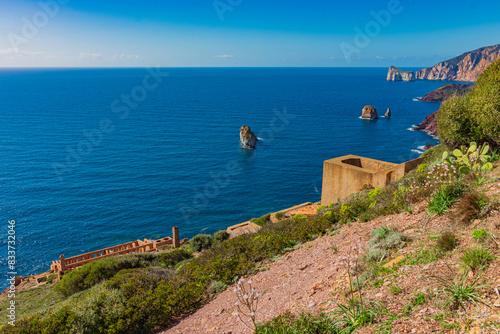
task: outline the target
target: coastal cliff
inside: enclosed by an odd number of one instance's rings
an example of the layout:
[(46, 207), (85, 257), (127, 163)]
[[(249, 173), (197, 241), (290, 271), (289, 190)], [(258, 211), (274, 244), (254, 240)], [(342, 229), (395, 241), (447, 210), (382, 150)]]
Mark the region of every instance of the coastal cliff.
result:
[(448, 84), (441, 87), (427, 94), (423, 97), (419, 99), (420, 101), (431, 102), (442, 102), (451, 97), (457, 95), (461, 96), (468, 93), (473, 90), (474, 85), (462, 84), (464, 85), (458, 84)]
[(389, 69), (387, 76), (387, 81), (415, 81), (416, 79), (415, 72), (413, 71), (403, 71), (393, 66), (392, 65)]
[(437, 115), (437, 111), (427, 116), (422, 123), (419, 124), (414, 126), (413, 129), (414, 130), (427, 132), (428, 134), (433, 136), (437, 136)]
[(475, 82), (480, 74), (486, 69), (486, 67), (500, 57), (500, 44), (498, 44), (493, 46), (485, 47), (472, 51), (468, 52), (456, 57), (439, 63), (434, 66), (420, 70), (416, 72), (416, 79), (423, 80), (440, 80), (463, 81)]

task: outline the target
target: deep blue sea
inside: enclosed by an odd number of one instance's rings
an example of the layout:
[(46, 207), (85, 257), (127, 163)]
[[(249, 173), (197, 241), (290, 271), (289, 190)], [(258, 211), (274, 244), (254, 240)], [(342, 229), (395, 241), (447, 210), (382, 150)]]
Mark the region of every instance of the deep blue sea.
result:
[[(403, 82), (386, 82), (386, 68), (172, 68), (159, 70), (133, 69), (0, 69), (0, 76), (0, 260), (0, 271), (7, 274), (7, 220), (15, 220), (17, 271), (22, 276), (48, 270), (50, 263), (64, 253), (66, 257), (138, 239), (170, 236), (173, 225), (179, 227), (181, 238), (213, 232), (244, 221), (303, 202), (320, 200), (323, 161), (348, 153), (398, 163), (419, 157), (415, 150), (420, 146), (439, 142), (427, 134), (408, 130), (438, 108), (438, 104), (413, 101), (448, 82), (431, 81)], [(248, 124), (260, 139), (256, 150), (242, 149), (239, 143), (239, 127)], [(371, 121), (359, 119), (363, 106), (374, 105), (382, 116), (390, 106), (393, 118)], [(8, 285), (2, 279), (0, 287)]]

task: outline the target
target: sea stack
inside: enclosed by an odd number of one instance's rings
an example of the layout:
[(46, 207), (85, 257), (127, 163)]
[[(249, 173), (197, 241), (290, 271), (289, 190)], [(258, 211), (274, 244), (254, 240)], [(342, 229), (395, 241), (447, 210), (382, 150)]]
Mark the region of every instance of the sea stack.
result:
[(387, 76), (387, 81), (414, 81), (416, 80), (416, 76), (414, 71), (403, 71), (393, 66), (390, 66)]
[(241, 145), (245, 148), (249, 148), (254, 149), (258, 140), (254, 133), (251, 130), (249, 126), (248, 126), (243, 125), (240, 129), (240, 137)]
[(364, 106), (361, 118), (366, 119), (378, 119), (378, 114), (376, 108), (370, 105)]
[(384, 116), (386, 118), (391, 118), (392, 115), (391, 112), (390, 108), (388, 108)]

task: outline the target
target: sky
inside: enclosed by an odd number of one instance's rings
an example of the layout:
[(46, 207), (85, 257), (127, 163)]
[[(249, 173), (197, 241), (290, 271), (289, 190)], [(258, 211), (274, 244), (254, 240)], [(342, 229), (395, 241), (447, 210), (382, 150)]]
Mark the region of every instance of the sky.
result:
[(0, 67), (143, 67), (147, 66), (178, 67), (383, 67), (393, 65), (401, 67), (425, 67), (474, 49), (500, 43), (500, 0), (453, 1), (405, 0), (298, 1), (294, 0), (122, 0), (0, 0)]

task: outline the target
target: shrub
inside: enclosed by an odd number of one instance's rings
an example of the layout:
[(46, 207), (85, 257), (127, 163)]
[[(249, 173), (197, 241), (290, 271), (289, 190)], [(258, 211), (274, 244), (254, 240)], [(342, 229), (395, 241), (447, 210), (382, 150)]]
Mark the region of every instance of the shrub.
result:
[(212, 236), (205, 234), (198, 234), (190, 240), (190, 244), (191, 248), (194, 252), (199, 252), (205, 249), (209, 249), (212, 246), (213, 240)]
[(287, 312), (262, 325), (259, 325), (254, 334), (331, 334), (336, 334), (340, 332), (333, 324), (327, 315), (323, 314), (314, 315), (305, 313), (298, 316), (293, 315), (291, 312), (287, 311)]
[(476, 272), (483, 269), (491, 262), (493, 258), (491, 254), (487, 249), (481, 248), (470, 249), (465, 251), (461, 258), (462, 263), (467, 267), (474, 272)]
[(368, 249), (365, 258), (368, 262), (375, 261), (380, 261), (384, 258), (389, 255), (389, 250), (394, 249), (400, 247), (403, 241), (408, 239), (400, 233), (392, 230), (387, 227), (381, 227), (372, 231), (371, 237), (368, 243)]
[(271, 213), (269, 213), (265, 215), (260, 217), (261, 218), (255, 218), (251, 219), (251, 223), (252, 222), (260, 226), (262, 226), (271, 221), (270, 220)]
[(479, 77), (471, 93), (462, 97), (453, 97), (443, 103), (437, 115), (438, 134), (442, 142), (449, 146), (456, 147), (467, 144), (472, 141), (482, 143), (487, 142), (496, 146), (500, 146), (500, 139), (498, 135), (500, 132), (500, 59), (489, 65), (486, 69)]
[(472, 233), (474, 239), (479, 240), (477, 241), (482, 241), (488, 237), (488, 233), (487, 231), (483, 229), (478, 230), (474, 229)]
[(220, 243), (226, 240), (228, 240), (230, 235), (229, 234), (226, 230), (222, 230), (217, 232), (216, 232), (213, 237), (213, 242), (216, 243)]
[(83, 266), (64, 275), (61, 281), (54, 286), (54, 290), (60, 293), (65, 297), (67, 297), (77, 292), (88, 289), (97, 284), (112, 277), (122, 269), (128, 269), (132, 268), (145, 267), (150, 265), (157, 259), (156, 255), (148, 253), (144, 253), (142, 254), (132, 254), (114, 257), (105, 258), (88, 263)]
[(448, 268), (452, 274), (453, 278), (444, 278), (437, 276), (432, 276), (438, 283), (443, 291), (448, 297), (444, 305), (445, 307), (449, 307), (452, 309), (456, 309), (461, 306), (466, 311), (464, 304), (465, 302), (469, 302), (479, 307), (478, 303), (486, 304), (480, 297), (481, 294), (480, 289), (488, 285), (476, 286), (477, 283), (480, 278), (479, 276), (468, 286), (467, 281), (468, 271), (465, 271), (463, 275), (459, 278), (448, 265)]
[(456, 248), (457, 243), (456, 240), (456, 236), (450, 231), (446, 231), (440, 235), (436, 242), (438, 249), (444, 252), (450, 251)]
[(169, 252), (164, 253), (160, 253), (159, 256), (160, 265), (164, 266), (165, 267), (173, 267), (179, 263), (185, 260), (192, 258), (192, 255), (189, 253), (183, 248), (178, 248), (174, 250)]
[(434, 194), (432, 199), (429, 203), (428, 208), (429, 212), (438, 214), (442, 214), (448, 211), (451, 206), (464, 194), (466, 190), (466, 185), (458, 181), (451, 184), (444, 185), (436, 192)]
[(391, 294), (396, 295), (402, 293), (402, 288), (398, 286), (391, 285), (390, 288), (390, 290)]
[(483, 206), (486, 202), (486, 199), (484, 195), (480, 195), (476, 193), (471, 193), (465, 195), (456, 205), (456, 211), (455, 209), (452, 215), (454, 221), (462, 225), (466, 225), (475, 219), (479, 217)]
[(223, 282), (219, 281), (212, 281), (209, 285), (207, 289), (207, 292), (212, 295), (220, 293), (227, 289), (228, 285)]
[(281, 220), (283, 218), (284, 214), (283, 212), (279, 212), (275, 214), (276, 219)]
[(464, 175), (473, 172), (482, 173), (491, 170), (493, 167), (492, 163), (488, 161), (491, 157), (488, 153), (490, 152), (490, 148), (488, 144), (484, 143), (479, 147), (475, 142), (472, 142), (468, 148), (466, 146), (462, 145), (460, 149), (456, 149), (452, 152), (452, 156), (447, 152), (443, 152), (443, 161), (450, 165), (456, 166), (459, 172)]

